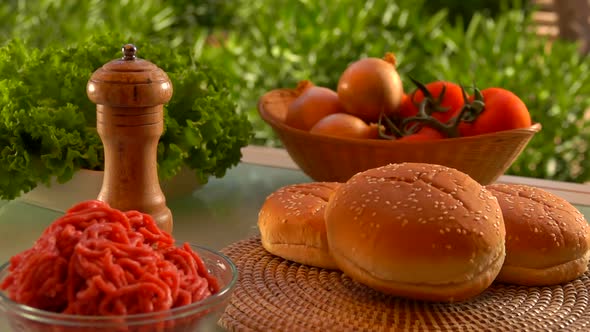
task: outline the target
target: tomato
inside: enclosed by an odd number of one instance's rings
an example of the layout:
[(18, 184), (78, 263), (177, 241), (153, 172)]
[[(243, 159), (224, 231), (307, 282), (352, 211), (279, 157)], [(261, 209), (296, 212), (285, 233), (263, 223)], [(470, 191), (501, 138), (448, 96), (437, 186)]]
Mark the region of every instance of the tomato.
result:
[[(374, 123), (370, 123), (372, 124), (369, 124), (369, 130), (367, 133), (367, 137), (365, 138), (372, 139), (378, 139), (382, 138), (380, 136), (379, 128), (378, 124)], [(382, 131), (384, 131), (384, 127), (382, 126), (381, 125)]]
[(345, 113), (334, 113), (323, 118), (319, 121), (310, 129), (310, 133), (314, 134), (339, 137), (358, 138), (367, 139), (378, 138), (378, 129), (376, 125), (370, 125), (358, 117)]
[(347, 112), (360, 118), (368, 122), (374, 122), (378, 120), (382, 112), (388, 115), (393, 115), (399, 107), (403, 94), (403, 85), (400, 76), (396, 69), (395, 56), (389, 52), (383, 59), (375, 58), (365, 58), (352, 63), (342, 74), (339, 79), (337, 90), (338, 95)]
[(404, 94), (397, 112), (400, 117), (403, 118), (411, 117), (416, 115), (418, 111), (418, 107), (416, 106), (412, 100), (412, 95), (414, 94)]
[(532, 122), (530, 114), (524, 102), (516, 95), (511, 91), (501, 88), (488, 88), (481, 91), (485, 105), (482, 112), (474, 122), (462, 122), (459, 126), (459, 131), (462, 136), (470, 136), (520, 128), (526, 128), (531, 126)]
[(305, 86), (299, 90), (303, 92), (289, 104), (286, 116), (285, 123), (292, 127), (308, 131), (321, 119), (328, 115), (345, 111), (340, 101), (336, 92), (328, 88), (316, 86)]
[(430, 127), (424, 126), (419, 130), (415, 133), (410, 135), (402, 137), (396, 140), (400, 141), (425, 141), (436, 140), (446, 138), (443, 134), (437, 130)]
[[(459, 113), (464, 104), (464, 99), (462, 89), (460, 85), (446, 81), (436, 81), (426, 84), (425, 87), (435, 100), (439, 98), (444, 88), (444, 95), (438, 104), (438, 107), (448, 110), (444, 112), (433, 112), (432, 116), (441, 122), (445, 123)], [(402, 101), (402, 105), (400, 108), (400, 115), (405, 118), (415, 116), (418, 112), (418, 106), (425, 98), (424, 94), (420, 89), (416, 89), (413, 93), (409, 95), (406, 101)]]

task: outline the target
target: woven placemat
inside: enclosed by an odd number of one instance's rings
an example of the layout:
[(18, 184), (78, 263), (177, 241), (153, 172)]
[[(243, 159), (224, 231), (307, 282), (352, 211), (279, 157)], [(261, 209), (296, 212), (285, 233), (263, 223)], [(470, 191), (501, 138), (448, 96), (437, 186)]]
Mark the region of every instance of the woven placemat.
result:
[(237, 265), (240, 273), (238, 285), (220, 322), (223, 327), (231, 331), (442, 331), (590, 331), (590, 307), (588, 303), (590, 284), (590, 277), (588, 273), (576, 280), (564, 285), (548, 287), (529, 287), (495, 284), (479, 296), (469, 301), (453, 304), (431, 303), (404, 299), (382, 294), (352, 280), (340, 272), (321, 269), (297, 264), (269, 254), (261, 245), (258, 237), (235, 243), (223, 250)]

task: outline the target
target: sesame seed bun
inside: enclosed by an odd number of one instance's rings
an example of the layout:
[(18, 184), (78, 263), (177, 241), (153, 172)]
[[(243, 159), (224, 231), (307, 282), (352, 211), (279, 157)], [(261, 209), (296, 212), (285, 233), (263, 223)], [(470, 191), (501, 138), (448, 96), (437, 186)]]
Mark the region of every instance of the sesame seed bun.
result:
[(495, 197), (469, 176), (457, 170), (443, 166), (417, 163), (403, 163), (384, 166), (359, 173), (337, 188), (326, 209), (327, 240), (333, 257), (337, 265), (343, 272), (359, 282), (385, 293), (417, 299), (435, 301), (460, 301), (480, 294), (491, 284), (499, 272), (505, 257), (504, 245), (505, 231), (502, 215)]
[(486, 186), (497, 198), (502, 210), (506, 229), (506, 259), (497, 281), (522, 285), (535, 286), (555, 285), (573, 280), (586, 272), (590, 256), (590, 228), (584, 217), (575, 207), (565, 200), (553, 194), (539, 188), (522, 185), (494, 184)]
[(261, 235), (261, 241), (264, 248), (274, 255), (299, 263), (322, 268), (335, 269), (336, 266), (329, 252), (327, 242), (324, 215), (325, 208), (330, 197), (339, 183), (331, 182), (314, 182), (310, 183), (288, 185), (279, 189), (268, 196), (259, 212), (258, 225)]

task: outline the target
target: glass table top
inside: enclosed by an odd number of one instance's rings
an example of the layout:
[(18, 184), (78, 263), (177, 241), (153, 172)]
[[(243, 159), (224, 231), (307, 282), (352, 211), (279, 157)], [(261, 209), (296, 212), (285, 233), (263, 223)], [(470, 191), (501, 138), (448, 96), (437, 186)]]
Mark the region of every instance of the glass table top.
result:
[[(267, 195), (284, 185), (295, 183), (312, 181), (300, 171), (242, 163), (228, 171), (222, 179), (213, 178), (205, 185), (184, 196), (169, 198), (167, 203), (173, 214), (174, 222), (173, 234), (178, 241), (185, 241), (218, 250), (232, 243), (257, 234), (257, 219), (258, 211)], [(50, 223), (63, 214), (63, 212), (36, 205), (21, 199), (11, 201), (0, 201), (0, 262), (5, 262), (13, 255), (30, 247), (41, 233)]]
[[(297, 170), (242, 163), (228, 171), (222, 179), (213, 178), (205, 185), (186, 195), (167, 200), (174, 217), (174, 227), (173, 234), (178, 241), (185, 241), (218, 250), (230, 244), (257, 234), (257, 218), (259, 209), (268, 195), (280, 187), (288, 184), (311, 181), (309, 177)], [(0, 262), (5, 262), (13, 255), (30, 247), (43, 230), (54, 220), (64, 212), (36, 205), (21, 199), (12, 201), (0, 201)], [(590, 206), (576, 205), (589, 221), (590, 219)]]
[[(227, 172), (222, 179), (213, 178), (205, 185), (186, 195), (168, 199), (168, 206), (172, 211), (174, 218), (174, 227), (173, 234), (178, 241), (192, 243), (218, 250), (240, 240), (248, 238), (258, 233), (257, 224), (258, 211), (269, 194), (284, 185), (311, 181), (311, 179), (298, 170), (242, 163)], [(54, 220), (63, 214), (63, 211), (40, 206), (21, 199), (11, 201), (0, 201), (0, 262), (5, 262), (13, 255), (30, 247), (45, 228)], [(589, 221), (590, 219), (590, 206), (576, 205)], [(0, 331), (6, 331), (5, 322), (0, 321)]]

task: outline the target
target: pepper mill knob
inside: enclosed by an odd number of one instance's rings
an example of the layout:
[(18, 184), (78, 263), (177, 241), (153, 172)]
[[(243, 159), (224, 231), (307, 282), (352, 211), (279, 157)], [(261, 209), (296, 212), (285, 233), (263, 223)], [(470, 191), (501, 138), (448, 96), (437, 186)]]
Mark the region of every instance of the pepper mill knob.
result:
[(120, 210), (137, 210), (151, 215), (161, 229), (171, 232), (173, 224), (171, 212), (166, 204), (166, 200), (160, 186), (157, 171), (157, 146), (163, 131), (163, 105), (171, 99), (173, 90), (172, 85), (166, 73), (151, 62), (136, 57), (137, 49), (133, 44), (127, 44), (122, 47), (123, 57), (107, 63), (93, 73), (87, 85), (87, 94), (90, 100), (96, 104), (97, 130), (104, 145), (104, 176), (101, 190), (97, 198)]
[(137, 48), (132, 44), (125, 44), (122, 48), (123, 55), (123, 60), (133, 60), (137, 57), (135, 55), (137, 51)]

